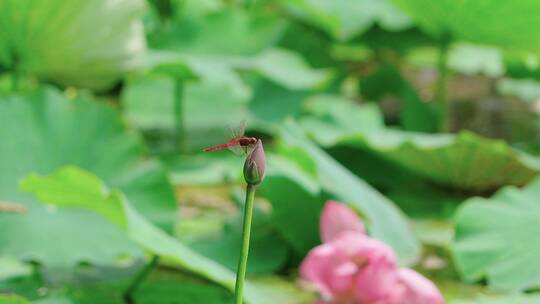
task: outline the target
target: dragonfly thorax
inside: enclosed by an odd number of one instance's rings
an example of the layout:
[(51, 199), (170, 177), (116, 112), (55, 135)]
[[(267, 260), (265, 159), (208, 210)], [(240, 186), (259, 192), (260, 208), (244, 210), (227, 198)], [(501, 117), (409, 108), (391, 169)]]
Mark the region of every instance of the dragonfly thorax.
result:
[(242, 137), (238, 139), (238, 144), (242, 146), (256, 145), (255, 144), (257, 143), (257, 138), (253, 137)]

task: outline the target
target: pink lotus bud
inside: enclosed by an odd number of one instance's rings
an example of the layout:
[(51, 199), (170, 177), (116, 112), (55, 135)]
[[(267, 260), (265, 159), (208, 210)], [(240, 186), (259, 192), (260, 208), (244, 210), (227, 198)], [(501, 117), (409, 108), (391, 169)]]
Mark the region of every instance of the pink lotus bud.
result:
[(403, 301), (399, 304), (444, 304), (444, 300), (435, 284), (415, 271), (407, 268), (402, 268), (398, 270), (398, 276), (400, 283), (405, 288), (405, 293), (403, 297)]
[(244, 169), (243, 169), (245, 181), (249, 184), (254, 185), (261, 183), (264, 178), (266, 165), (265, 155), (263, 146), (260, 138), (255, 145), (254, 149), (248, 155), (244, 164)]
[(365, 230), (363, 223), (353, 210), (341, 203), (334, 201), (328, 201), (325, 205), (321, 215), (320, 226), (320, 230), (321, 240), (324, 242), (328, 242), (333, 240), (341, 233), (345, 231), (355, 231), (364, 234)]

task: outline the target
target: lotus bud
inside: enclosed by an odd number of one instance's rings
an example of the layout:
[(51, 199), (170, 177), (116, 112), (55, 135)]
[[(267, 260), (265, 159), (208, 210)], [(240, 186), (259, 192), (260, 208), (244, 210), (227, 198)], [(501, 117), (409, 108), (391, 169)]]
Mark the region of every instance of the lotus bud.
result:
[(249, 154), (246, 159), (244, 166), (244, 177), (247, 183), (252, 185), (256, 185), (262, 182), (265, 174), (266, 164), (265, 155), (263, 146), (262, 141), (258, 139), (253, 150)]

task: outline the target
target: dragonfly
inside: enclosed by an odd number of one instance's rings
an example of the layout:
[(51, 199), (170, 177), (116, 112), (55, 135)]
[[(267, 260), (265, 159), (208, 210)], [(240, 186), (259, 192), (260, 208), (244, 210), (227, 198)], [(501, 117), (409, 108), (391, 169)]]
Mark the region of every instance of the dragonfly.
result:
[(247, 154), (252, 151), (256, 144), (258, 140), (256, 137), (249, 137), (244, 135), (246, 123), (245, 121), (242, 121), (240, 125), (237, 128), (231, 129), (232, 133), (232, 136), (226, 143), (204, 149), (203, 152), (212, 152), (227, 149), (238, 155), (243, 155)]

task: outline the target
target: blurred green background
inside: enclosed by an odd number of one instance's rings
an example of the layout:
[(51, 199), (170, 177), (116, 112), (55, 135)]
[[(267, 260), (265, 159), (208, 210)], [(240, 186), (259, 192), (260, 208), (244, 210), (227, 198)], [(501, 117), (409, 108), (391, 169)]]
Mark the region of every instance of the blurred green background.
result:
[(312, 303), (315, 296), (299, 288), (297, 267), (308, 251), (319, 243), (318, 228), (320, 211), (327, 198), (345, 202), (361, 214), (371, 235), (393, 247), (402, 265), (414, 267), (435, 282), (450, 304), (540, 303), (540, 220), (540, 67), (540, 2), (533, 0), (499, 1), (487, 0), (0, 0), (0, 303), (125, 303), (121, 296), (147, 263), (159, 254), (159, 263), (134, 294), (135, 303), (231, 303), (241, 235), (241, 209), (243, 201), (242, 158), (228, 152), (203, 153), (201, 149), (228, 141), (231, 129), (247, 120), (247, 133), (264, 140), (268, 162), (266, 179), (258, 191), (248, 272), (247, 303)]

